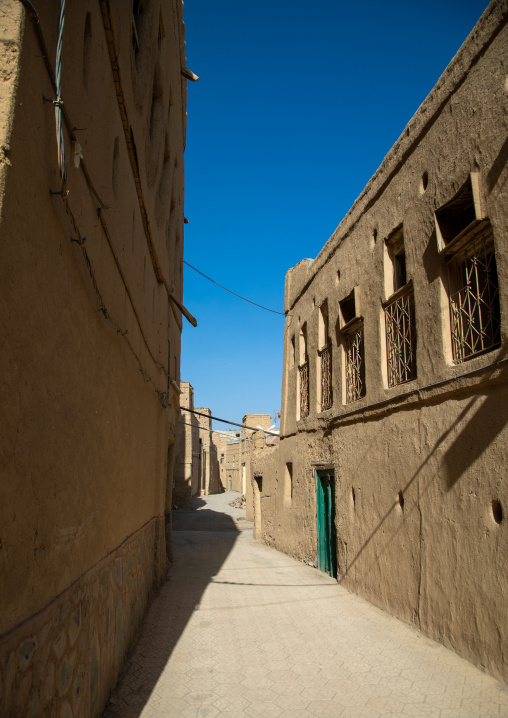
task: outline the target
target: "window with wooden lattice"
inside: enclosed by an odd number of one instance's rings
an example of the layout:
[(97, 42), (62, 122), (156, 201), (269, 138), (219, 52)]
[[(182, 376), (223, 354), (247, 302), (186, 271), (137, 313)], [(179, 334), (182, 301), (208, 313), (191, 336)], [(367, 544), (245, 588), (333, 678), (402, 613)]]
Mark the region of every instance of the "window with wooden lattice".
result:
[(318, 339), (317, 383), (318, 403), (318, 411), (324, 411), (332, 407), (333, 401), (332, 374), (332, 354), (331, 343), (329, 335), (329, 324), (328, 303), (326, 300), (320, 307), (319, 316)]
[(301, 326), (299, 341), (299, 361), (298, 386), (297, 419), (305, 418), (309, 413), (309, 365), (307, 349), (307, 325), (306, 323)]
[(490, 222), (482, 213), (480, 197), (479, 177), (477, 173), (472, 173), (458, 193), (435, 213), (436, 231), (439, 253), (446, 258), (448, 270), (448, 287), (450, 306), (450, 324), (453, 362), (461, 363), (499, 347), (501, 340), (501, 324), (498, 279), (493, 234)]
[(385, 294), (390, 296), (383, 304), (385, 316), (386, 347), (387, 355), (387, 372), (388, 386), (392, 387), (415, 379), (417, 375), (416, 360), (416, 330), (414, 296), (412, 280), (407, 279), (406, 258), (403, 229), (401, 225), (385, 240)]
[(357, 293), (354, 288), (351, 293), (339, 303), (341, 324), (341, 331), (343, 338), (343, 347), (344, 367), (343, 376), (344, 384), (343, 399), (346, 404), (359, 400), (366, 395), (365, 369), (364, 330), (363, 317), (359, 316), (359, 310)]

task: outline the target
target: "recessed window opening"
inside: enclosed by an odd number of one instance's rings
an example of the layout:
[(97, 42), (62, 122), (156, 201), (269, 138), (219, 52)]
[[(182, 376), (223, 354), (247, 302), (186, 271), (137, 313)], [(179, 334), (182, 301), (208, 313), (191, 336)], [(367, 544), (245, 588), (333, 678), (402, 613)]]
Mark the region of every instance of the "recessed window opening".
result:
[(389, 298), (383, 303), (385, 314), (387, 353), (388, 385), (390, 387), (407, 382), (416, 378), (416, 329), (414, 295), (412, 283), (408, 281), (403, 229), (401, 225), (388, 237), (385, 243), (385, 295)]
[(307, 325), (305, 322), (301, 327), (299, 339), (299, 374), (298, 379), (299, 397), (298, 395), (299, 403), (297, 418), (303, 418), (309, 415), (309, 366), (307, 350)]
[(492, 501), (492, 514), (495, 522), (499, 525), (503, 520), (503, 511), (502, 506), (500, 501), (496, 499)]
[(336, 273), (336, 283), (338, 284), (340, 280), (341, 274), (341, 273), (339, 268)]
[(386, 241), (385, 265), (385, 291), (387, 297), (396, 292), (407, 284), (406, 254), (405, 252), (404, 237), (402, 227), (398, 227), (390, 236)]
[(307, 353), (307, 325), (308, 324), (304, 323), (301, 328), (300, 332), (299, 343), (299, 364), (301, 365), (307, 362), (308, 358)]
[(328, 303), (326, 300), (320, 305), (319, 318), (319, 348), (321, 349), (327, 346), (329, 342), (329, 320)]
[(404, 504), (405, 502), (404, 498), (403, 493), (404, 492), (400, 491), (398, 493), (398, 502), (401, 509), (404, 510)]
[(343, 324), (346, 324), (356, 317), (356, 304), (355, 300), (354, 289), (346, 298), (339, 302), (340, 311), (342, 316)]
[(436, 221), (443, 241), (445, 246), (454, 239), (473, 222), (477, 219), (471, 176), (455, 196), (448, 202), (435, 212)]
[(295, 336), (294, 334), (291, 338), (290, 347), (290, 365), (291, 367), (295, 365), (296, 353), (295, 340)]
[(332, 362), (331, 343), (329, 337), (329, 320), (328, 303), (325, 299), (319, 310), (318, 343), (318, 396), (318, 411), (323, 411), (331, 407), (333, 402), (332, 389)]
[(292, 462), (287, 462), (285, 470), (284, 487), (284, 497), (286, 501), (290, 501), (293, 496), (293, 466)]
[(419, 192), (420, 190), (420, 194), (424, 194), (428, 186), (428, 175), (427, 171), (424, 171), (421, 178)]
[(406, 268), (406, 257), (404, 247), (398, 253), (394, 255), (394, 290), (396, 291), (406, 285), (407, 281)]
[(356, 496), (354, 487), (352, 487), (351, 494), (352, 492), (352, 496), (353, 508), (355, 508), (356, 502)]
[(377, 242), (378, 235), (378, 231), (375, 227), (372, 231), (370, 242), (370, 246), (371, 250), (373, 250)]

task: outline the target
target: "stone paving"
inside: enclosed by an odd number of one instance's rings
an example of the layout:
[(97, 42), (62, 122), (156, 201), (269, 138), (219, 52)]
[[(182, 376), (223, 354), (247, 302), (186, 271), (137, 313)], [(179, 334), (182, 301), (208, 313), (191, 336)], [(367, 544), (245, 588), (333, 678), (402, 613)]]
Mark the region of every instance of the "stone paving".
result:
[(174, 560), (168, 579), (149, 610), (136, 646), (105, 711), (104, 718), (309, 718), (327, 716), (346, 718), (379, 718), (386, 716), (457, 718), (508, 716), (508, 687), (483, 673), (447, 649), (342, 588), (329, 577), (254, 540), (243, 510), (226, 506), (236, 494), (230, 493), (194, 500), (195, 511), (174, 513)]

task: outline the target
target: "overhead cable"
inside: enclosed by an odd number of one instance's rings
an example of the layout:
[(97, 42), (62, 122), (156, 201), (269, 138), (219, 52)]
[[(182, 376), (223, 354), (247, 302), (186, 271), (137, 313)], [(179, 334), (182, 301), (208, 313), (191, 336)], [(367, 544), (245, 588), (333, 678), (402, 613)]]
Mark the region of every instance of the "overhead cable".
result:
[[(218, 430), (214, 429), (209, 429), (202, 427), (198, 425), (190, 424), (181, 420), (180, 419), (179, 424), (180, 424), (194, 428), (200, 431), (206, 431), (206, 432), (219, 434), (219, 436), (225, 438), (229, 439), (236, 438), (241, 438), (239, 437), (232, 437)], [(243, 437), (241, 441), (252, 441), (251, 439)]]
[(183, 259), (184, 264), (185, 264), (196, 272), (221, 288), (237, 297), (258, 307), (270, 312), (281, 315), (285, 316), (287, 314), (284, 312), (280, 312), (266, 307), (250, 300), (236, 293), (220, 284), (197, 269), (184, 260)]
[(207, 414), (186, 408), (180, 407), (182, 411), (187, 411), (191, 413), (225, 423), (243, 428), (249, 429), (254, 431), (258, 431), (260, 430), (267, 434), (275, 436), (279, 436), (279, 434), (270, 431), (262, 428), (258, 426), (257, 427), (253, 427), (223, 419)]

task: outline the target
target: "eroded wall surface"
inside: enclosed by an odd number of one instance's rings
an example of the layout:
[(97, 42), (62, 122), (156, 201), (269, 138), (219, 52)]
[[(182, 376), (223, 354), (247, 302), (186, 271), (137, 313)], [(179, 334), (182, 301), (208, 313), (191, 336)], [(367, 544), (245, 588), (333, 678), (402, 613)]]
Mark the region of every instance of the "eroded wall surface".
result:
[[(343, 221), (315, 260), (304, 260), (287, 273), (285, 335), (282, 398), (281, 443), (275, 452), (256, 452), (251, 475), (262, 479), (260, 534), (266, 542), (294, 556), (315, 563), (318, 559), (316, 480), (319, 469), (332, 476), (335, 500), (337, 575), (344, 585), (447, 645), (502, 680), (508, 677), (507, 603), (508, 579), (504, 567), (508, 558), (507, 412), (508, 342), (508, 168), (506, 103), (508, 55), (507, 7), (505, 2), (493, 2)], [(455, 218), (462, 191), (469, 193), (475, 213), (446, 238), (448, 216)], [(467, 347), (490, 321), (495, 323), (494, 339), (467, 357)], [(396, 305), (401, 308), (398, 319), (389, 325), (387, 317)], [(458, 314), (459, 295), (467, 300)], [(451, 339), (461, 333), (462, 345)]]
[[(0, 713), (7, 715), (99, 715), (152, 592), (162, 579), (166, 563), (165, 518), (171, 506), (172, 467), (168, 463), (177, 423), (181, 317), (183, 243), (183, 154), (185, 142), (186, 83), (179, 71), (186, 62), (181, 2), (145, 3), (140, 17), (115, 0), (67, 5), (62, 46), (61, 94), (70, 123), (62, 122), (68, 176), (62, 189), (55, 128), (55, 90), (31, 19), (19, 1), (5, 0), (1, 5), (1, 61), (0, 266), (2, 341), (0, 524)], [(59, 4), (35, 3), (51, 64), (55, 67)]]

